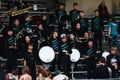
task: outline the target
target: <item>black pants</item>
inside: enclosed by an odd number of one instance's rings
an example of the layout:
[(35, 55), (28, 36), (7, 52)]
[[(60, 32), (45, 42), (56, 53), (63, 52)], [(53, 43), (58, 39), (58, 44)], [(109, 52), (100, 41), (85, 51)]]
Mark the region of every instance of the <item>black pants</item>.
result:
[(100, 31), (101, 32), (97, 31), (99, 32), (94, 33), (94, 38), (95, 48), (98, 50), (102, 50), (102, 32)]
[(88, 80), (89, 79), (93, 78), (93, 73), (96, 66), (96, 61), (92, 59), (87, 59), (85, 60), (87, 72), (88, 76)]
[(58, 54), (59, 55), (55, 55), (55, 57), (53, 61), (52, 60), (52, 64), (51, 71), (55, 71), (55, 66), (57, 65), (58, 70), (61, 70), (61, 66), (60, 55)]
[(17, 54), (16, 56), (17, 52), (16, 54), (15, 51), (12, 47), (11, 49), (7, 49), (6, 52), (6, 56), (7, 60), (6, 64), (7, 72), (10, 72), (12, 70), (13, 66), (14, 68), (17, 67)]
[(64, 74), (68, 76), (69, 76), (70, 72), (70, 56), (66, 55), (62, 56), (61, 57), (61, 63), (63, 70)]

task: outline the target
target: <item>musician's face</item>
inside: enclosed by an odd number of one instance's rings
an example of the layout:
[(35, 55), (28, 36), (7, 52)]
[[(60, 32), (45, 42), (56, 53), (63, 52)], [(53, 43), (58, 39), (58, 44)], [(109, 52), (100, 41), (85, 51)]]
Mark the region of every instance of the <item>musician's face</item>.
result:
[(46, 20), (46, 15), (44, 15), (43, 18), (43, 20)]
[(80, 17), (84, 17), (85, 13), (84, 15), (84, 12), (80, 12)]
[(67, 37), (63, 37), (65, 38), (62, 38), (62, 42), (67, 42)]
[(86, 38), (90, 36), (89, 35), (87, 32), (84, 34), (84, 38), (85, 36)]
[(38, 27), (40, 29), (38, 30), (43, 30), (43, 27), (41, 23)]
[(117, 51), (118, 50), (111, 50), (111, 54), (116, 55)]
[(93, 42), (88, 42), (88, 46), (90, 47), (93, 47)]
[(30, 40), (31, 40), (29, 36), (26, 36), (25, 39), (26, 42), (30, 42)]
[(19, 23), (19, 20), (15, 20), (15, 25), (19, 25), (20, 21)]
[(55, 31), (53, 34), (53, 37), (57, 37), (58, 35), (57, 31), (56, 33)]
[(99, 12), (97, 10), (95, 13), (95, 16), (99, 17), (97, 16), (99, 16)]
[(81, 27), (80, 23), (77, 23), (76, 26), (77, 29), (80, 29)]
[(78, 5), (74, 5), (73, 7), (76, 11), (78, 9)]
[(60, 5), (60, 9), (63, 9), (64, 7), (64, 5)]
[(8, 35), (12, 36), (13, 35), (13, 31), (8, 31)]
[(28, 49), (32, 50), (34, 48), (32, 47), (34, 46), (30, 45), (29, 44)]
[(74, 34), (70, 34), (70, 39), (74, 40), (73, 39), (75, 38)]

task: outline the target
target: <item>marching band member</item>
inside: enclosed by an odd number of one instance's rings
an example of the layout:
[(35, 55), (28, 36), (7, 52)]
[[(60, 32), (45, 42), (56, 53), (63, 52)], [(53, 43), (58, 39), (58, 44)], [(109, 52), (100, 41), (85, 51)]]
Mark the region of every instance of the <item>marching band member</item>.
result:
[(88, 27), (89, 27), (87, 18), (85, 18), (85, 14), (84, 11), (80, 11), (79, 13), (79, 17), (75, 22), (79, 23), (78, 22), (80, 23), (82, 28), (86, 31), (88, 31)]
[(47, 45), (47, 33), (42, 23), (39, 23), (37, 30), (36, 28), (36, 33), (38, 37), (37, 41), (38, 39), (38, 44), (40, 44), (40, 46), (38, 46), (39, 49), (44, 46)]
[(73, 3), (73, 10), (70, 11), (69, 14), (70, 19), (71, 23), (71, 27), (72, 29), (70, 30), (74, 31), (75, 27), (75, 22), (79, 16), (78, 4), (77, 3)]
[(93, 39), (91, 38), (89, 33), (87, 32), (85, 32), (84, 35), (84, 37), (80, 37), (79, 40), (82, 42), (83, 46), (83, 50), (84, 50), (88, 47), (88, 43), (89, 41), (93, 41)]
[(4, 42), (5, 30), (5, 26), (1, 21), (0, 19), (0, 56), (4, 57), (4, 52), (5, 48), (4, 50), (5, 45)]
[(92, 32), (94, 33), (92, 33), (94, 36), (94, 40), (96, 49), (101, 50), (102, 50), (102, 41), (103, 29), (104, 31), (103, 26), (103, 22), (100, 17), (99, 15), (99, 11), (97, 10), (95, 10), (95, 16), (92, 20)]
[(70, 54), (72, 53), (71, 48), (69, 42), (67, 42), (67, 35), (65, 34), (61, 34), (60, 38), (61, 38), (60, 44), (59, 47), (60, 56), (61, 64), (63, 68), (63, 71), (65, 75), (70, 76), (69, 73), (70, 75)]
[(71, 48), (77, 48), (77, 43), (74, 33), (70, 32), (68, 41), (69, 41)]
[(59, 4), (59, 9), (56, 10), (55, 13), (58, 23), (58, 30), (59, 38), (61, 33), (62, 33), (64, 25), (65, 27), (66, 25), (66, 15), (67, 17), (66, 12), (64, 9), (65, 5), (62, 3)]
[(24, 57), (24, 64), (25, 68), (27, 65), (30, 71), (30, 75), (32, 76), (32, 80), (36, 80), (36, 64), (35, 57), (35, 53), (33, 49), (34, 48), (32, 43), (28, 44), (28, 50), (25, 52)]
[(84, 29), (82, 28), (80, 23), (76, 23), (76, 24), (75, 28), (74, 33), (76, 36), (76, 38), (77, 36), (79, 40), (80, 37), (84, 37), (84, 33), (85, 33)]
[(21, 44), (21, 50), (23, 55), (24, 53), (24, 52), (28, 50), (28, 46), (31, 42), (32, 44), (32, 40), (30, 36), (25, 36), (25, 37)]
[(57, 67), (60, 71), (61, 68), (59, 67), (61, 66), (60, 61), (60, 55), (58, 51), (59, 44), (58, 35), (58, 34), (55, 30), (52, 34), (52, 35), (49, 42), (50, 47), (52, 47), (55, 52), (55, 57), (52, 63), (52, 70), (55, 71), (55, 66), (57, 63)]
[(82, 51), (83, 47), (82, 43), (79, 39), (82, 37), (84, 37), (84, 34), (85, 32), (81, 26), (81, 24), (80, 23), (76, 23), (76, 30), (75, 28), (74, 33), (76, 36), (77, 40), (78, 44), (77, 42), (78, 48), (78, 49), (82, 54), (83, 50)]
[(23, 25), (24, 30), (23, 31), (24, 36), (29, 35), (33, 34), (32, 33), (31, 24), (31, 19), (29, 14), (28, 13), (25, 17), (25, 21)]
[(22, 27), (21, 27), (19, 19), (15, 19), (14, 21), (13, 28), (12, 28), (15, 36), (17, 36), (17, 35), (20, 31)]
[(111, 54), (107, 56), (107, 64), (112, 70), (112, 78), (118, 78), (119, 76), (118, 70), (120, 69), (120, 65), (119, 61), (120, 63), (119, 56), (117, 54), (117, 48), (116, 47), (112, 47), (111, 50)]
[(15, 38), (13, 34), (13, 31), (12, 30), (8, 30), (8, 34), (5, 38), (5, 46), (6, 52), (5, 52), (7, 60), (8, 59), (6, 64), (7, 66), (7, 71), (9, 72), (10, 71), (12, 67), (17, 66), (17, 59), (16, 46), (17, 44), (15, 42)]
[(83, 57), (85, 58), (85, 62), (86, 64), (88, 77), (89, 79), (92, 78), (93, 78), (93, 72), (96, 66), (96, 62), (95, 59), (96, 51), (93, 45), (93, 41), (89, 41), (88, 43), (88, 47), (85, 51)]

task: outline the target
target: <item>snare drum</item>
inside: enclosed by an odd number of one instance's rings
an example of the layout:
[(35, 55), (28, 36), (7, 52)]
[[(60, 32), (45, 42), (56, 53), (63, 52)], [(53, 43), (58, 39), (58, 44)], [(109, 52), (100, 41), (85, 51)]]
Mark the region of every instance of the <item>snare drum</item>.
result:
[(80, 58), (80, 52), (76, 49), (72, 49), (72, 54), (70, 56), (70, 60), (73, 62), (77, 62)]
[(104, 57), (106, 59), (109, 54), (110, 56), (110, 53), (108, 52), (104, 52), (102, 53), (102, 57)]
[(55, 55), (54, 51), (51, 47), (47, 46), (42, 47), (39, 51), (39, 57), (41, 60), (42, 61), (46, 63), (52, 62), (55, 57)]

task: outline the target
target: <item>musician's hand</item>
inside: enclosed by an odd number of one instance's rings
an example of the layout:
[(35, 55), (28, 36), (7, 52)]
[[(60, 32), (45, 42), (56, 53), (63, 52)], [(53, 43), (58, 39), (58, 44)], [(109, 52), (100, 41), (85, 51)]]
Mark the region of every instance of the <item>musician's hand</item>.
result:
[(111, 39), (112, 37), (109, 35), (108, 37)]
[(83, 55), (83, 58), (88, 59), (89, 57), (90, 56)]
[(13, 48), (13, 46), (9, 46), (9, 48)]
[(55, 54), (59, 54), (59, 52), (55, 52)]
[(91, 34), (94, 35), (94, 32)]
[(0, 38), (4, 37), (3, 36), (3, 34), (0, 34)]
[(27, 28), (27, 31), (31, 30), (29, 29), (31, 28)]
[(67, 52), (66, 51), (66, 55), (70, 55), (69, 56), (71, 55)]
[(16, 46), (17, 44), (15, 41), (14, 45)]
[(102, 36), (104, 36), (104, 32), (102, 30)]
[(112, 63), (112, 67), (113, 65), (115, 69), (118, 69), (117, 63)]

